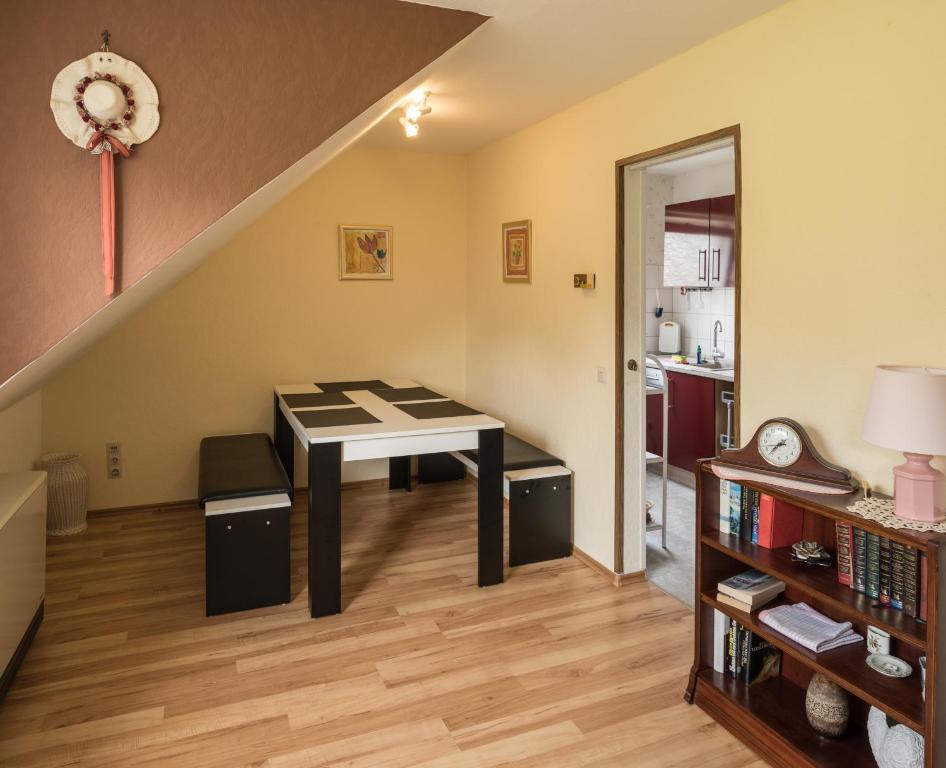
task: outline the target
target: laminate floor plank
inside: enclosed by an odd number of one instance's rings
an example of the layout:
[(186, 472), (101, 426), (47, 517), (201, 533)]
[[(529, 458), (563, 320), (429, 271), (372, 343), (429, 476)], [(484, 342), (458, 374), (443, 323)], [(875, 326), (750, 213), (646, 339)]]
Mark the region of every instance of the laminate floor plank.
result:
[(461, 481), (390, 493), (382, 482), (343, 491), (343, 614), (312, 620), (307, 611), (305, 493), (296, 494), (291, 518), (292, 600), (287, 605), (208, 618), (204, 614), (204, 523), (202, 510), (187, 504), (95, 515), (83, 535), (48, 539), (46, 617), (0, 711), (0, 766), (11, 768), (293, 768), (324, 766), (355, 768), (519, 768), (692, 765), (761, 768), (764, 764), (698, 709), (681, 703), (692, 650), (692, 614), (680, 603), (643, 580), (617, 589), (573, 558), (508, 569), (505, 584), (482, 589), (475, 587), (476, 485)]

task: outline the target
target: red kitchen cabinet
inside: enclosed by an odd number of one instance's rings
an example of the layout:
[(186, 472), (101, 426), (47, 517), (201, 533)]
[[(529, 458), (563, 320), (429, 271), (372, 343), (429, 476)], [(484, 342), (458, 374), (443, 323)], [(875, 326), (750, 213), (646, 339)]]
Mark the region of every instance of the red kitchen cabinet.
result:
[(735, 196), (729, 195), (718, 197), (665, 205), (663, 287), (733, 287), (735, 283)]
[[(715, 413), (715, 384), (714, 379), (673, 371), (668, 373), (668, 458), (671, 465), (692, 472), (697, 459), (716, 456)], [(646, 447), (648, 451), (660, 455), (662, 448), (662, 424), (660, 396), (647, 397)]]

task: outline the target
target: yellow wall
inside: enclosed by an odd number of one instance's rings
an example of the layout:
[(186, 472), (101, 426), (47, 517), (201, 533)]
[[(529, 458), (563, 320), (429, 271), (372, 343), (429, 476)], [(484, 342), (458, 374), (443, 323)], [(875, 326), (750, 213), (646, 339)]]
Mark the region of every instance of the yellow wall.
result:
[[(451, 396), (462, 397), (465, 391), (466, 161), (461, 157), (355, 149), (342, 155), (209, 259), (203, 266), (96, 346), (44, 389), (43, 444), (47, 450), (74, 450), (82, 453), (90, 475), (90, 508), (102, 508), (195, 498), (198, 442), (203, 435), (272, 429), (272, 387), (273, 383), (381, 376), (415, 377)], [(340, 223), (394, 226), (394, 281), (338, 281), (337, 228)], [(105, 479), (105, 442), (122, 442), (125, 477), (114, 481)], [(346, 465), (346, 479), (382, 475), (387, 466), (376, 462)]]
[[(760, 420), (781, 414), (805, 423), (824, 453), (888, 492), (896, 454), (864, 444), (859, 433), (873, 365), (884, 363), (946, 365), (946, 317), (940, 297), (946, 278), (946, 175), (943, 31), (946, 27), (946, 3), (935, 0), (895, 3), (884, 0), (798, 0), (742, 26), (583, 103), (473, 154), (469, 169), (468, 397), (562, 457), (576, 470), (576, 544), (601, 562), (613, 563), (614, 160), (737, 123), (741, 124), (743, 172), (742, 433), (750, 435)], [(523, 218), (532, 218), (535, 268), (532, 286), (503, 284), (500, 271), (500, 224)], [(596, 291), (573, 290), (570, 276), (577, 271), (597, 272)], [(607, 365), (609, 384), (596, 385), (595, 366)], [(624, 564), (628, 571), (641, 568), (639, 557)]]
[(31, 470), (38, 466), (41, 450), (42, 422), (42, 397), (40, 392), (36, 392), (0, 413), (0, 472), (14, 472)]
[[(946, 364), (946, 316), (938, 299), (946, 279), (946, 152), (946, 110), (941, 30), (946, 28), (946, 4), (935, 0), (796, 0), (585, 102), (464, 158), (354, 150), (320, 173), (187, 279), (81, 359), (44, 391), (44, 450), (81, 450), (90, 464), (93, 508), (194, 497), (197, 444), (201, 435), (270, 427), (270, 386), (272, 382), (380, 374), (413, 376), (507, 420), (509, 429), (564, 457), (576, 473), (576, 545), (605, 564), (613, 560), (614, 160), (733, 124), (741, 124), (743, 169), (742, 434), (769, 416), (788, 415), (807, 425), (824, 453), (888, 492), (895, 453), (867, 445), (858, 436), (872, 367), (880, 363)], [(342, 222), (394, 224), (397, 250), (394, 283), (339, 284), (336, 275), (336, 226)], [(527, 217), (533, 222), (535, 268), (532, 285), (503, 284), (500, 276), (500, 224)], [(104, 442), (123, 441), (126, 479), (104, 481)], [(575, 291), (570, 276), (577, 271), (597, 272), (597, 290)], [(607, 366), (608, 384), (596, 384), (597, 365)], [(639, 557), (625, 562), (625, 570), (640, 569)]]

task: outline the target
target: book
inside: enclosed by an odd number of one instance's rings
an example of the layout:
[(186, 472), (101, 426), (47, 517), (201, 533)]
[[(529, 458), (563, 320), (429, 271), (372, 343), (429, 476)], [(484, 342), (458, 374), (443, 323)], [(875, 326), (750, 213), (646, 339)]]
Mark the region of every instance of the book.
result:
[(838, 579), (839, 583), (852, 587), (853, 564), (852, 559), (852, 526), (848, 523), (838, 521), (836, 527)]
[(719, 484), (719, 529), (722, 534), (730, 534), (730, 481), (724, 479), (720, 479)]
[(767, 548), (773, 549), (789, 546), (803, 538), (803, 510), (790, 504), (775, 499), (767, 494), (759, 494), (759, 512), (758, 545)]
[(852, 585), (854, 589), (860, 592), (866, 592), (867, 545), (866, 540), (866, 531), (855, 527), (852, 533), (852, 558), (853, 562), (852, 573)]
[(785, 583), (760, 571), (754, 569), (744, 572), (718, 583), (718, 596), (727, 596), (749, 606), (753, 609), (766, 602), (767, 602), (785, 590)]
[(869, 596), (876, 599), (879, 598), (880, 580), (880, 536), (873, 533), (866, 533), (867, 543), (866, 567), (865, 588), (865, 593)]
[(903, 544), (892, 540), (890, 544), (891, 552), (891, 585), (890, 602), (891, 606), (899, 610), (903, 610), (904, 582), (904, 561), (903, 556), (905, 548)]
[(927, 586), (928, 572), (927, 557), (925, 552), (920, 552), (920, 573), (919, 590), (920, 594), (917, 619), (926, 622), (928, 614), (928, 595)]
[(918, 613), (919, 595), (918, 591), (919, 583), (919, 558), (917, 550), (911, 547), (904, 546), (904, 562), (903, 581), (904, 585), (903, 598), (903, 613), (916, 618)]
[(882, 605), (889, 606), (891, 601), (890, 597), (891, 585), (891, 559), (890, 540), (885, 537), (880, 537), (880, 567), (879, 601)]
[(751, 542), (758, 545), (759, 537), (760, 511), (760, 504), (761, 492), (752, 489), (750, 496), (751, 516)]
[(726, 594), (717, 593), (717, 600), (721, 603), (747, 613), (751, 613), (753, 609), (752, 604)]
[(742, 488), (740, 484), (730, 481), (729, 485), (730, 493), (730, 535), (740, 536), (740, 516)]
[(752, 634), (750, 630), (740, 625), (739, 646), (740, 659), (739, 666), (739, 678), (742, 679), (748, 666), (749, 658), (750, 646), (752, 638)]
[(731, 677), (737, 677), (740, 671), (739, 664), (740, 655), (739, 650), (739, 626), (737, 622), (731, 621), (728, 636), (728, 654), (727, 658), (728, 664), (728, 671)]
[(714, 648), (713, 667), (716, 672), (723, 673), (726, 671), (726, 664), (727, 658), (729, 626), (732, 620), (720, 611), (715, 609), (714, 614)]
[(742, 679), (745, 684), (750, 686), (778, 676), (780, 672), (781, 653), (762, 637), (750, 632), (748, 640), (748, 649), (747, 658), (742, 673)]
[(745, 541), (751, 543), (752, 534), (751, 513), (751, 489), (745, 488), (742, 489), (740, 504), (740, 538)]

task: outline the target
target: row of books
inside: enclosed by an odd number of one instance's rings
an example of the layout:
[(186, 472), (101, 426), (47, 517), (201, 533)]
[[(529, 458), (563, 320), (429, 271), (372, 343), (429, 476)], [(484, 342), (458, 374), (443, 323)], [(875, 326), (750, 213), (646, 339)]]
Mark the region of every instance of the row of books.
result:
[(720, 480), (719, 519), (719, 531), (736, 536), (747, 542), (767, 548), (777, 548), (791, 545), (802, 538), (803, 526), (803, 511), (799, 508), (776, 499), (769, 495), (732, 481)]
[(925, 554), (911, 547), (856, 527), (848, 523), (838, 521), (836, 525), (838, 581), (877, 600), (882, 605), (894, 608), (923, 621), (927, 620), (926, 570), (927, 566)]
[(741, 681), (747, 685), (752, 685), (780, 675), (782, 653), (761, 637), (719, 611), (714, 611), (714, 669), (721, 674), (726, 674)]

